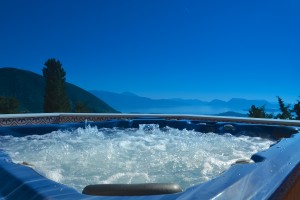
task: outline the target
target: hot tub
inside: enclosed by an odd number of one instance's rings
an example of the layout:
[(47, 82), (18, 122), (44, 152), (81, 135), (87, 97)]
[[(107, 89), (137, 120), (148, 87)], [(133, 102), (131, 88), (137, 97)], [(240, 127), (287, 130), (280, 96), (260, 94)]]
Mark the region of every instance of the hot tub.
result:
[[(94, 196), (97, 191), (87, 192), (81, 193), (74, 189), (46, 178), (31, 168), (30, 163), (14, 163), (6, 152), (0, 149), (0, 199), (122, 199), (259, 199), (296, 198), (298, 194), (298, 188), (300, 184), (299, 174), (300, 148), (299, 144), (300, 140), (298, 133), (299, 121), (264, 120), (240, 118), (228, 118), (204, 116), (147, 115), (77, 115), (56, 114), (48, 116), (40, 115), (21, 116), (7, 116), (1, 120), (5, 121), (0, 128), (0, 135), (3, 136), (11, 135), (17, 137), (21, 137), (31, 135), (42, 135), (53, 131), (73, 129), (78, 127), (95, 126), (99, 128), (137, 128), (142, 124), (156, 124), (159, 128), (170, 127), (182, 130), (191, 130), (201, 133), (209, 133), (213, 132), (221, 135), (226, 134), (237, 135), (245, 135), (253, 137), (269, 138), (276, 141), (269, 149), (252, 155), (250, 163), (241, 161), (234, 164), (227, 170), (211, 180), (184, 189), (184, 191), (176, 190), (176, 185), (140, 185), (136, 186), (147, 192), (135, 195), (123, 193), (114, 192), (108, 196)], [(175, 192), (168, 192), (160, 191), (156, 194), (151, 193), (147, 193), (148, 187), (159, 189), (166, 187), (175, 188)], [(135, 187), (136, 185), (111, 185), (113, 187)], [(97, 184), (92, 190), (103, 190), (104, 184), (97, 188)], [(125, 190), (132, 190), (132, 188), (125, 188)], [(28, 121), (31, 123), (23, 124)]]

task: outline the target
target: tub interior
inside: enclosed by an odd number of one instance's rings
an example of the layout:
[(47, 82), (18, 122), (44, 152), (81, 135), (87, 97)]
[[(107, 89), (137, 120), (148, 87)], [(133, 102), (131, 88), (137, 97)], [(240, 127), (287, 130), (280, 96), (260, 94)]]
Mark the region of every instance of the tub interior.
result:
[[(33, 161), (27, 158), (16, 157), (1, 147), (0, 153), (1, 157), (34, 169), (41, 175), (73, 188), (78, 192), (82, 191), (83, 187), (90, 184), (124, 183), (129, 184), (159, 182), (157, 183), (171, 182), (179, 184), (185, 191), (202, 183), (215, 179), (233, 166), (238, 165), (252, 165), (256, 163), (263, 162), (265, 158), (257, 152), (266, 151), (271, 146), (276, 146), (282, 139), (291, 137), (298, 132), (298, 127), (270, 125), (263, 125), (240, 123), (215, 122), (199, 120), (169, 120), (158, 118), (136, 118), (138, 119), (111, 120), (100, 122), (91, 122), (59, 124), (1, 127), (0, 130), (1, 140), (8, 140), (9, 137), (15, 137), (19, 142), (24, 144), (31, 140), (31, 142), (45, 136), (52, 137), (51, 135), (59, 133), (57, 137), (63, 141), (67, 140), (64, 135), (71, 134), (75, 135), (75, 139), (78, 135), (92, 134), (92, 137), (99, 137), (99, 142), (106, 140), (116, 133), (111, 130), (116, 130), (126, 135), (125, 139), (114, 144), (110, 142), (102, 150), (111, 147), (113, 151), (118, 152), (119, 156), (126, 158), (119, 164), (117, 159), (110, 159), (114, 162), (109, 162), (109, 151), (106, 151), (98, 161), (87, 168), (80, 166), (81, 161), (78, 156), (67, 162), (73, 162), (73, 166), (80, 174), (89, 173), (87, 169), (94, 169), (100, 171), (104, 168), (114, 168), (115, 174), (111, 174), (103, 178), (103, 175), (88, 177), (89, 182), (82, 183), (77, 186), (70, 181), (65, 182), (60, 180), (70, 175), (59, 172), (60, 169), (51, 169), (49, 174), (36, 166), (39, 161), (45, 159), (44, 166), (48, 161), (50, 166), (62, 159), (60, 156), (43, 158), (42, 154)], [(239, 139), (243, 142), (234, 144), (237, 146), (245, 145), (249, 152), (247, 156), (241, 156), (231, 157), (221, 164), (224, 168), (217, 166), (217, 172), (213, 174), (209, 172), (213, 163), (220, 162), (221, 158), (214, 158), (208, 149), (203, 157), (197, 159), (198, 151), (192, 152), (191, 151), (209, 144), (206, 148), (212, 148), (228, 146)], [(148, 172), (124, 170), (126, 167), (134, 170), (137, 168), (145, 169), (145, 166), (137, 166), (139, 162), (134, 163), (130, 161), (136, 158), (135, 152), (138, 152), (139, 159), (143, 159), (147, 161), (142, 165), (156, 165), (155, 160), (167, 161), (167, 157), (174, 157), (164, 168), (150, 173), (158, 174), (155, 179), (149, 178)], [(180, 180), (193, 178), (181, 176), (183, 172), (188, 170), (192, 171), (197, 179), (188, 183)], [(122, 155), (124, 148), (115, 149), (123, 145), (129, 151), (129, 155), (134, 155), (133, 157)], [(61, 149), (61, 152), (72, 158), (72, 153), (75, 149), (68, 151)], [(224, 158), (229, 152), (218, 151), (217, 156)], [(174, 154), (166, 154), (163, 150), (168, 146), (174, 146), (169, 150)], [(161, 135), (172, 134), (173, 138), (168, 141)], [(199, 167), (203, 171), (207, 172), (206, 176), (199, 177)], [(176, 159), (189, 161), (185, 163), (176, 163)], [(99, 131), (107, 130), (106, 135), (99, 135)], [(81, 155), (82, 159), (88, 157), (89, 153)], [(176, 164), (186, 166), (175, 169)], [(183, 137), (189, 137), (189, 140), (183, 142)], [(141, 140), (145, 143), (135, 143), (136, 140)], [(76, 149), (80, 152), (84, 152), (86, 149)], [(98, 153), (97, 151), (91, 157), (97, 157)], [(71, 138), (72, 143), (80, 142)], [(97, 146), (97, 143), (92, 143), (90, 147)], [(197, 138), (200, 146), (195, 146)], [(88, 140), (91, 138), (80, 138), (80, 140)], [(261, 148), (252, 150), (261, 144)], [(219, 140), (212, 140), (212, 138), (219, 138)], [(254, 142), (251, 147), (249, 141)], [(157, 172), (164, 171), (163, 175)], [(51, 145), (45, 149), (50, 150)], [(195, 165), (195, 171), (191, 170)], [(123, 132), (129, 130), (128, 134)], [(139, 133), (143, 131), (144, 136)], [(231, 141), (226, 144), (226, 140)], [(143, 146), (146, 142), (148, 146)], [(192, 148), (187, 149), (188, 145)], [(119, 140), (114, 137), (113, 140)], [(147, 158), (153, 157), (153, 160)], [(205, 165), (200, 167), (201, 163)], [(58, 143), (57, 139), (54, 143)], [(63, 171), (68, 171), (67, 168)]]

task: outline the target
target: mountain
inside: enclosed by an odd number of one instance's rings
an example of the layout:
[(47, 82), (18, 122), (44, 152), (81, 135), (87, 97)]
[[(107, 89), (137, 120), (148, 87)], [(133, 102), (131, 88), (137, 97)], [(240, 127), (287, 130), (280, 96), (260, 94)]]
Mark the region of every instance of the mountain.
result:
[(92, 90), (91, 93), (107, 102), (115, 108), (122, 112), (131, 113), (154, 113), (177, 114), (217, 114), (221, 113), (224, 116), (244, 116), (248, 111), (252, 105), (261, 106), (265, 105), (266, 111), (277, 111), (279, 106), (275, 103), (271, 103), (264, 100), (250, 100), (238, 98), (233, 98), (227, 101), (216, 99), (209, 102), (196, 99), (182, 99), (178, 98), (168, 99), (153, 99), (139, 96), (135, 94), (129, 92), (121, 93), (116, 93), (104, 91), (100, 91)]
[(186, 105), (196, 105), (203, 104), (207, 104), (207, 102), (196, 99), (187, 99), (175, 98), (170, 99), (174, 101), (180, 102)]
[(265, 100), (251, 100), (240, 98), (232, 98), (228, 101), (225, 101), (217, 99), (211, 101), (206, 104), (215, 107), (226, 107), (231, 110), (237, 110), (248, 111), (252, 105), (261, 106), (265, 105), (266, 111), (274, 111), (278, 110), (278, 104), (276, 103), (272, 103)]
[[(247, 108), (247, 111), (252, 105), (261, 106), (265, 105), (266, 108), (273, 109), (277, 108), (278, 110), (278, 104), (276, 103), (271, 103), (265, 100), (250, 100), (239, 98), (231, 98), (227, 103), (227, 104), (229, 108), (233, 108), (240, 107), (238, 108), (243, 109)], [(269, 110), (267, 109), (266, 109), (267, 111)]]
[[(12, 68), (0, 68), (0, 96), (14, 97), (18, 100), (20, 104), (20, 108), (21, 112), (27, 112), (38, 113), (43, 112), (44, 92), (45, 83), (43, 76), (37, 74), (29, 71)], [(72, 105), (74, 106), (77, 102), (83, 103), (91, 112), (102, 113), (113, 113), (117, 111), (109, 105), (97, 97), (82, 89), (72, 84), (68, 83), (66, 85), (66, 89)]]
[(228, 107), (228, 106), (227, 102), (222, 100), (216, 99), (213, 100), (207, 103), (210, 105), (216, 107)]
[(231, 111), (226, 112), (217, 114), (217, 116), (223, 116), (238, 117), (247, 117), (247, 114), (240, 113)]
[(135, 94), (130, 92), (125, 92), (121, 93), (121, 95), (134, 97), (138, 97), (139, 96)]
[(118, 93), (109, 92), (105, 91), (100, 91), (92, 90), (91, 93), (107, 102), (114, 107), (118, 109), (122, 112), (126, 112), (132, 110), (142, 109), (157, 108), (166, 108), (182, 106), (187, 105), (184, 103), (179, 101), (168, 99), (152, 99), (145, 97), (141, 97), (137, 95), (127, 92), (118, 94)]

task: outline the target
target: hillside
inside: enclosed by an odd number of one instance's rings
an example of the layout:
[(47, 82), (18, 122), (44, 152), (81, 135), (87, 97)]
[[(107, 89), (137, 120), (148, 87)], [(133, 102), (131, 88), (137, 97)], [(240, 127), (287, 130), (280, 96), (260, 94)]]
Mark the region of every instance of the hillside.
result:
[[(37, 74), (32, 72), (18, 69), (14, 68), (0, 68), (0, 96), (14, 97), (17, 98), (20, 104), (20, 111), (23, 112), (38, 113), (43, 112), (44, 90), (45, 85), (43, 76)], [(85, 104), (91, 112), (100, 113), (113, 113), (117, 111), (100, 99), (86, 91), (72, 84), (67, 83), (66, 88), (68, 94), (71, 102), (71, 105), (75, 105), (76, 102), (80, 102)]]

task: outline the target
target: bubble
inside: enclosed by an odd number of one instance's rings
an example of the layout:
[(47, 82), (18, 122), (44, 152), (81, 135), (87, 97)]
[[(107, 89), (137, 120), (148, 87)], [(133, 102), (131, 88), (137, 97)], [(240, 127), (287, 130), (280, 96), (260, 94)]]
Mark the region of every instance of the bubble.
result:
[(1, 147), (9, 154), (13, 161), (18, 163), (25, 162), (32, 164), (34, 169), (43, 175), (55, 181), (71, 186), (81, 192), (84, 187), (89, 184), (112, 183), (131, 183), (172, 182), (177, 183), (184, 189), (194, 185), (214, 178), (226, 170), (234, 163), (240, 160), (249, 160), (253, 154), (266, 149), (275, 142), (269, 140), (257, 137), (241, 136), (237, 137), (229, 134), (223, 135), (212, 133), (201, 133), (190, 130), (180, 130), (168, 127), (161, 129), (155, 124), (151, 125), (147, 124), (136, 128), (123, 129), (117, 128), (100, 128), (88, 126), (72, 130), (58, 131), (43, 135), (32, 135), (24, 137), (0, 136)]

